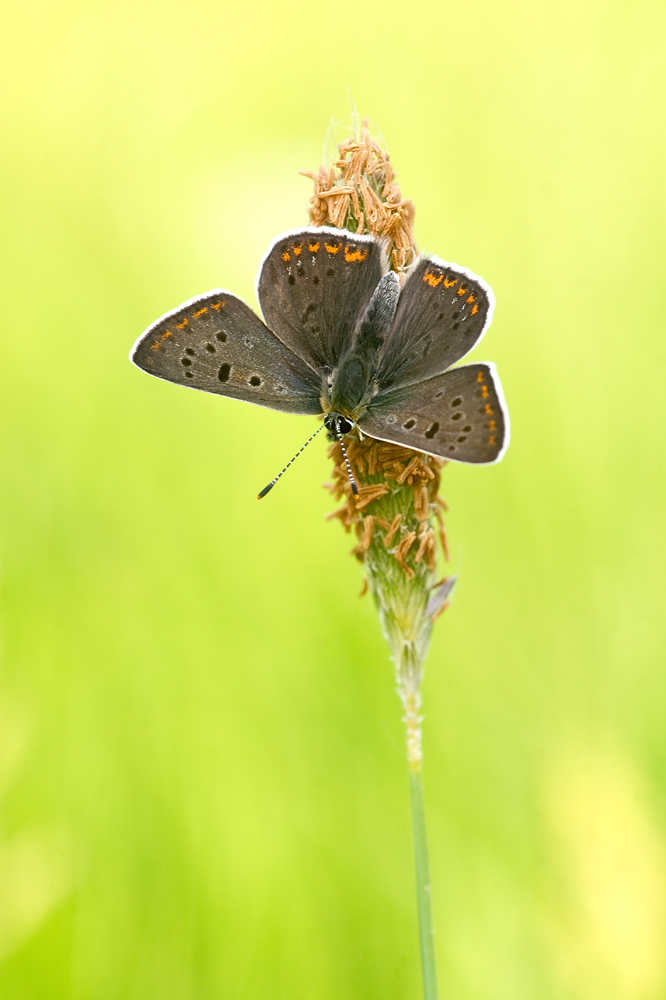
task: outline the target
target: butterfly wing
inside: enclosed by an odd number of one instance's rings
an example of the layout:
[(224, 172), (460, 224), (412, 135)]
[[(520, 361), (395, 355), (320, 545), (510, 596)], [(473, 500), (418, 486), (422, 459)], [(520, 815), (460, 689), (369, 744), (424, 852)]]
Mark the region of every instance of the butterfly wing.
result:
[(257, 286), (257, 294), (266, 323), (286, 345), (314, 369), (325, 367), (334, 369), (349, 346), (358, 320), (368, 306), (374, 291), (386, 268), (386, 256), (382, 244), (372, 237), (355, 235), (347, 231), (324, 227), (310, 227), (283, 234), (276, 239), (261, 264)]
[(130, 357), (137, 366), (150, 374), (178, 384), (247, 401), (286, 412), (313, 414), (321, 412), (320, 396), (321, 378), (274, 335), (247, 305), (227, 291), (217, 289), (190, 300), (152, 324), (136, 343)]
[(441, 373), (465, 356), (479, 341), (491, 321), (494, 304), (493, 292), (483, 280), (465, 269), (434, 257), (420, 260), (409, 274), (401, 294), (394, 319), (379, 360), (378, 379), (380, 387), (387, 389), (420, 381)]
[(489, 464), (499, 461), (509, 443), (509, 421), (500, 383), (493, 364), (477, 363), (458, 367), (416, 384), (394, 390), (376, 398), (367, 414), (359, 423), (360, 429), (367, 435), (454, 461), (477, 464)]

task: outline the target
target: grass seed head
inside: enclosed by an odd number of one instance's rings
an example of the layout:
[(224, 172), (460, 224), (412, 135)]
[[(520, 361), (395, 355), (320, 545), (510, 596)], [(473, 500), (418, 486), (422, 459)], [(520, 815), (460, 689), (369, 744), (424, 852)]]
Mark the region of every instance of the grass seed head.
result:
[[(438, 541), (446, 560), (449, 556), (442, 510), (447, 509), (438, 495), (444, 460), (395, 444), (372, 439), (355, 431), (345, 437), (345, 447), (358, 487), (358, 496), (353, 493), (340, 442), (330, 444), (329, 455), (333, 462), (333, 476), (327, 487), (341, 505), (327, 517), (338, 520), (356, 540), (351, 553), (364, 565), (369, 589), (377, 607), (382, 628), (391, 649), (408, 729), (408, 754), (412, 767), (420, 766), (419, 685), (434, 620), (446, 609), (455, 580), (452, 576), (437, 582), (436, 559)], [(358, 136), (339, 144), (339, 158), (330, 168), (322, 167), (315, 173), (303, 171), (314, 181), (314, 192), (310, 201), (310, 218), (313, 225), (328, 225), (377, 236), (387, 242), (390, 268), (403, 274), (418, 255), (413, 236), (414, 204), (402, 198), (387, 151), (371, 135), (365, 120)]]

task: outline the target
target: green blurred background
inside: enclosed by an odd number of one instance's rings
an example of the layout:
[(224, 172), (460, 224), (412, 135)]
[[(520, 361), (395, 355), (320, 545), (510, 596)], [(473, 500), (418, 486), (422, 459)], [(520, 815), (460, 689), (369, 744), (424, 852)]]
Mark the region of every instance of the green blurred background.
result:
[(459, 591), (436, 631), (425, 681), (425, 770), (438, 960), (443, 996), (457, 1000), (651, 1000), (666, 997), (666, 675), (664, 669), (664, 220), (665, 6), (660, 0), (569, 0), (339, 5), (133, 0), (6, 3), (1, 16), (1, 380), (0, 995), (5, 1000), (375, 1000), (419, 998), (420, 978), (403, 739), (390, 662), (347, 538), (323, 517), (334, 505), (321, 486), (328, 473), (324, 444), (313, 445), (264, 504), (253, 499), (317, 423), (162, 384), (130, 366), (126, 353), (147, 324), (188, 297), (222, 284), (254, 303), (253, 283), (260, 258), (276, 233), (304, 223), (311, 184), (297, 172), (318, 167), (330, 118), (347, 112), (346, 89), (382, 130), (405, 196), (415, 199), (418, 245), (483, 274), (497, 293), (496, 321), (475, 357), (497, 361), (512, 415), (513, 444), (498, 468), (448, 467), (442, 482)]

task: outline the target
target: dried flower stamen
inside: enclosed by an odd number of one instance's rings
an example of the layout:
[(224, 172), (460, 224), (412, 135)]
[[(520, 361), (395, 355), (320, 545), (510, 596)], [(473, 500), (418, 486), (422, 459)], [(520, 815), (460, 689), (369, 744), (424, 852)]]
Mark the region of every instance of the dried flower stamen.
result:
[(414, 259), (416, 251), (413, 235), (414, 206), (411, 200), (402, 198), (387, 151), (371, 136), (367, 123), (363, 123), (360, 139), (351, 138), (339, 145), (339, 158), (330, 168), (322, 167), (316, 172), (304, 171), (300, 172), (313, 180), (314, 192), (310, 200), (310, 219), (315, 226), (330, 225), (339, 228), (347, 228), (360, 234), (367, 232), (389, 240), (391, 265), (395, 270), (404, 271)]

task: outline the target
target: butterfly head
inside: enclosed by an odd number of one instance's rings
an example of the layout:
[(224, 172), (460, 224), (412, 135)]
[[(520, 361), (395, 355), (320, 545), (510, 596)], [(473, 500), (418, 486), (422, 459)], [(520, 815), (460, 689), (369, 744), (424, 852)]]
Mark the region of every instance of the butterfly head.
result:
[(343, 435), (348, 434), (353, 430), (356, 425), (354, 421), (340, 413), (336, 412), (328, 412), (324, 419), (324, 425), (327, 429), (329, 441), (338, 441), (340, 445), (348, 476), (352, 492), (355, 497), (359, 495), (359, 491), (343, 439)]
[(339, 413), (335, 412), (328, 412), (323, 420), (328, 433), (328, 439), (331, 441), (338, 439), (340, 435), (350, 434), (356, 425), (354, 421)]

